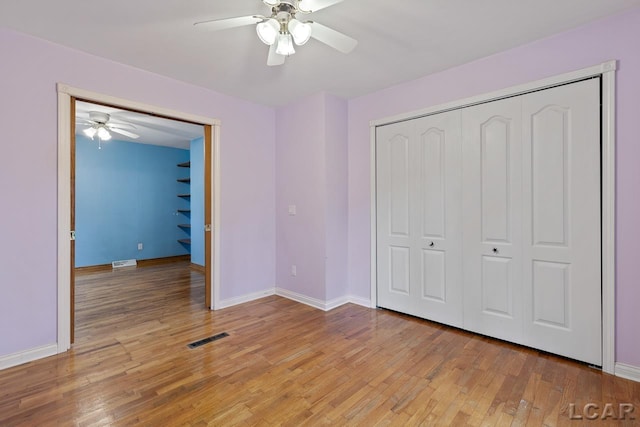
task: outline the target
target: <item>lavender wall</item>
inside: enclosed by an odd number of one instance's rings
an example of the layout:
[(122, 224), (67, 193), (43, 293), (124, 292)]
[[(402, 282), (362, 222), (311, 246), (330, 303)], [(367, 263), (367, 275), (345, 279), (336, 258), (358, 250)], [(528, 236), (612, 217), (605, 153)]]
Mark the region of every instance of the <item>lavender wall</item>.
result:
[(640, 315), (636, 305), (640, 299), (640, 263), (636, 262), (640, 251), (640, 200), (637, 196), (637, 189), (640, 185), (640, 169), (636, 166), (640, 155), (640, 119), (640, 52), (636, 43), (640, 38), (640, 8), (546, 39), (356, 99), (349, 102), (349, 274), (350, 292), (355, 295), (368, 298), (370, 293), (370, 216), (369, 121), (476, 95), (590, 66), (613, 59), (619, 60), (619, 70), (617, 74), (617, 156), (617, 218), (616, 248), (617, 252), (616, 276), (617, 280), (617, 342), (616, 361), (640, 367), (640, 342), (637, 338)]
[(0, 246), (0, 356), (56, 342), (57, 197), (57, 104), (56, 83), (61, 82), (76, 87), (198, 115), (219, 118), (221, 122), (221, 245), (221, 298), (226, 299), (273, 287), (275, 279), (275, 205), (275, 114), (271, 109), (103, 59), (0, 28), (0, 56), (2, 60), (2, 78), (0, 82), (0, 124), (3, 134), (0, 161), (0, 193), (3, 197), (0, 230), (3, 242)]
[(348, 292), (348, 169), (348, 105), (346, 101), (327, 94), (325, 98), (325, 156), (326, 194), (327, 198), (325, 210), (326, 222), (326, 288), (325, 299), (329, 301), (346, 296)]
[[(325, 106), (323, 94), (318, 94), (277, 110), (276, 115), (277, 142), (276, 147), (276, 227), (277, 232), (276, 255), (276, 275), (278, 287), (324, 301), (325, 297), (325, 163), (324, 124)], [(294, 204), (298, 213), (294, 216), (288, 215), (288, 206)], [(291, 265), (297, 265), (297, 277), (291, 276)]]
[[(346, 296), (347, 292), (347, 220), (347, 102), (333, 96), (322, 93), (304, 99), (286, 107), (278, 108), (276, 115), (277, 130), (276, 177), (277, 285), (284, 289), (317, 299), (323, 302)], [(296, 205), (297, 213), (294, 217), (288, 214), (288, 206), (292, 204)], [(291, 265), (297, 266), (297, 277), (291, 276)]]

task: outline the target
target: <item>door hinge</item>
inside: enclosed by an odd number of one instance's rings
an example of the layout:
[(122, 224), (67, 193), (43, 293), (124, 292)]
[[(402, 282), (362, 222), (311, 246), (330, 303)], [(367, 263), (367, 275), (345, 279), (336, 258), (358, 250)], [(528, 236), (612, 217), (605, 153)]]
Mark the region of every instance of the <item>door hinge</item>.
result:
[(204, 228), (205, 230), (205, 232), (211, 232), (212, 230), (211, 224), (205, 224)]
[(76, 240), (76, 236), (75, 231), (70, 231), (70, 239), (71, 241), (75, 241)]

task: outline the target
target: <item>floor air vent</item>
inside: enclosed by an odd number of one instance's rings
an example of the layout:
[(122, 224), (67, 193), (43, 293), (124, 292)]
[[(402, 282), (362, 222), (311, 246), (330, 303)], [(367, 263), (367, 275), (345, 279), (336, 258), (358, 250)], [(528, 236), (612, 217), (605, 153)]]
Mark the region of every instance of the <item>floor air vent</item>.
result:
[(112, 264), (112, 268), (133, 267), (137, 265), (136, 259), (131, 259), (127, 260), (123, 260), (113, 261)]
[(229, 336), (229, 334), (225, 332), (194, 342), (188, 345), (188, 347), (192, 349), (195, 348), (199, 347), (203, 345), (223, 338)]

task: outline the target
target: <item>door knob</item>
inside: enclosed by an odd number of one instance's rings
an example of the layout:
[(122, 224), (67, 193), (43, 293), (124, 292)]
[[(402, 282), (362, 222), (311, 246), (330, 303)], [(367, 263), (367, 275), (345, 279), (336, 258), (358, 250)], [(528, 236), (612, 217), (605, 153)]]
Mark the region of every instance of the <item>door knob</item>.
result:
[(498, 249), (494, 247), (493, 250), (492, 248), (493, 253), (497, 254), (499, 253)]
[(434, 247), (435, 245), (435, 244), (432, 240), (429, 244), (429, 247)]

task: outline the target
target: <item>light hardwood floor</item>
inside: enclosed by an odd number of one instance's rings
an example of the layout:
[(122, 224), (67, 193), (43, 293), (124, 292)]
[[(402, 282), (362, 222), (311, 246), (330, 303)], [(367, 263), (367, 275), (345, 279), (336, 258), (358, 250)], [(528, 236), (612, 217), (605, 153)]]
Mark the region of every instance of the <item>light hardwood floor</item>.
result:
[[(77, 342), (68, 353), (0, 371), (0, 426), (99, 425), (197, 426), (346, 425), (540, 426), (640, 425), (640, 383), (617, 378), (575, 362), (385, 310), (374, 310), (348, 304), (327, 313), (275, 296), (214, 312), (205, 310), (202, 274), (189, 270), (187, 262), (122, 271), (80, 274), (77, 278)], [(600, 415), (608, 402), (618, 415), (620, 402), (635, 404), (634, 420), (612, 421), (569, 420), (570, 404), (575, 404), (574, 415), (580, 416), (586, 403), (596, 403)], [(188, 343), (223, 332), (230, 336), (195, 349), (186, 348)]]

